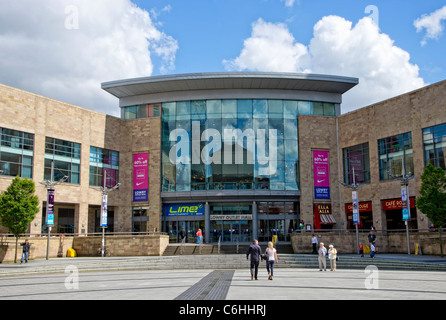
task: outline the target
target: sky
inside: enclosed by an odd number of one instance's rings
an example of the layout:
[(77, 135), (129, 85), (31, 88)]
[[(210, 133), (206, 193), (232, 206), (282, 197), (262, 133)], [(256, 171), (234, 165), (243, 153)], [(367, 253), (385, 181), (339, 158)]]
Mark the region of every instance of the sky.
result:
[(342, 114), (446, 79), (446, 1), (358, 0), (106, 0), (0, 0), (0, 83), (114, 116), (119, 116), (118, 99), (101, 89), (101, 83), (121, 79), (185, 73), (263, 71), (326, 74), (359, 78), (359, 85), (343, 95)]

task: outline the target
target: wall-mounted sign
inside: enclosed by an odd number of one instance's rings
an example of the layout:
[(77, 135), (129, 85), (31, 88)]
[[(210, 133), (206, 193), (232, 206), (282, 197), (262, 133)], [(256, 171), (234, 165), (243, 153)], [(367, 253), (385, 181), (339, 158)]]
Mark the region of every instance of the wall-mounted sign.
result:
[(138, 153), (133, 155), (133, 202), (144, 202), (148, 201), (148, 153)]
[[(370, 201), (366, 202), (360, 202), (358, 206), (359, 210), (360, 213), (365, 212), (372, 212), (372, 202)], [(352, 214), (353, 212), (353, 204), (351, 203), (347, 203), (349, 204), (345, 204), (345, 210), (346, 214)]]
[(317, 150), (313, 150), (313, 162), (314, 184), (314, 195), (315, 199), (330, 199), (330, 185), (329, 162), (329, 151)]
[(211, 221), (231, 221), (248, 220), (252, 220), (252, 216), (251, 214), (247, 214), (245, 215), (211, 215), (210, 218)]
[(203, 203), (188, 203), (184, 204), (169, 204), (165, 205), (165, 215), (169, 217), (170, 216), (204, 216), (205, 212), (205, 204)]
[[(391, 210), (402, 210), (403, 208), (402, 202), (401, 198), (398, 199), (382, 200), (382, 208), (384, 211)], [(410, 208), (415, 208), (415, 197), (411, 197), (410, 200)]]

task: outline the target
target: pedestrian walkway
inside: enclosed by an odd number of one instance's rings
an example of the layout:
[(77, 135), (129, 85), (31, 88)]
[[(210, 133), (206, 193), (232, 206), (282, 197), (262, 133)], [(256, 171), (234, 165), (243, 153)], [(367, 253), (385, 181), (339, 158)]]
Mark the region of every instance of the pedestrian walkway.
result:
[[(19, 275), (54, 273), (64, 273), (67, 266), (76, 267), (79, 272), (112, 271), (139, 270), (165, 270), (188, 269), (210, 269), (214, 270), (221, 269), (244, 269), (249, 267), (244, 254), (233, 254), (231, 255), (202, 255), (199, 259), (195, 256), (127, 257), (95, 257), (59, 258), (30, 260), (27, 264), (20, 264), (6, 263), (0, 264), (0, 277)], [(390, 254), (380, 254), (376, 258), (360, 257), (356, 255), (340, 255), (337, 269), (364, 269), (369, 265), (376, 265), (379, 269), (406, 270), (446, 271), (446, 259), (434, 256), (422, 256)], [(318, 268), (317, 255), (283, 254), (279, 254), (279, 262), (274, 268)]]
[[(213, 314), (223, 313), (225, 310), (219, 307), (237, 306), (237, 303), (218, 302), (211, 299), (238, 301), (247, 301), (243, 305), (255, 304), (265, 305), (264, 300), (310, 300), (326, 302), (332, 300), (377, 300), (381, 299), (410, 301), (419, 300), (446, 300), (446, 273), (435, 271), (382, 270), (375, 268), (364, 270), (354, 269), (320, 272), (316, 269), (287, 268), (275, 269), (274, 280), (267, 280), (266, 268), (261, 268), (258, 280), (251, 280), (249, 268), (233, 270), (214, 270), (210, 269), (190, 270), (145, 270), (51, 274), (39, 274), (27, 276), (14, 276), (0, 278), (0, 300), (63, 300), (73, 302), (77, 300), (175, 300), (175, 304), (168, 305), (164, 317), (176, 319), (181, 307), (206, 305), (214, 308)], [(280, 309), (272, 310), (268, 304), (267, 316), (272, 318)], [(213, 300), (204, 305), (204, 300)]]

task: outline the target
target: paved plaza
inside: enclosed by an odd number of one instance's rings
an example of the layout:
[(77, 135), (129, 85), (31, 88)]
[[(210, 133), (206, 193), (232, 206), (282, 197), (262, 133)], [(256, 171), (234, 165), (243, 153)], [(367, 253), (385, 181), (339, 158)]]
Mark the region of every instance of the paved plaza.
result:
[(248, 265), (246, 269), (226, 270), (203, 269), (199, 270), (143, 270), (79, 272), (75, 264), (67, 264), (64, 272), (55, 273), (25, 274), (13, 276), (0, 277), (0, 300), (9, 300), (27, 299), (34, 300), (125, 300), (130, 299), (135, 300), (252, 300), (344, 300), (371, 299), (410, 300), (417, 299), (446, 300), (446, 273), (434, 271), (414, 271), (380, 270), (371, 266), (367, 270), (353, 269), (321, 272), (317, 269), (279, 268), (275, 270), (274, 281), (267, 280), (267, 272), (262, 267), (259, 272), (259, 280), (251, 280)]

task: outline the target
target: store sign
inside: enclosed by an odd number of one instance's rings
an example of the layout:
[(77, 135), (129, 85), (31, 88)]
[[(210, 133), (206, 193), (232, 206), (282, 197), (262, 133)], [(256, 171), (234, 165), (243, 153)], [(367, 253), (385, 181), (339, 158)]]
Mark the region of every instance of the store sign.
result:
[[(390, 200), (382, 200), (382, 208), (384, 211), (391, 210), (401, 210), (403, 209), (402, 200), (400, 199), (392, 199)], [(410, 208), (415, 208), (415, 197), (411, 197), (410, 200)]]
[(247, 214), (245, 215), (211, 215), (210, 218), (211, 221), (233, 221), (248, 220), (252, 220), (253, 218), (251, 214)]
[[(372, 202), (370, 201), (366, 202), (360, 202), (358, 206), (360, 214), (362, 212), (372, 212)], [(345, 210), (346, 214), (352, 214), (353, 212), (353, 204), (351, 203), (347, 204), (345, 204)]]
[(148, 201), (148, 153), (139, 153), (133, 155), (133, 202), (144, 202)]
[(203, 203), (195, 203), (193, 204), (169, 204), (165, 205), (165, 215), (168, 216), (204, 216), (205, 212), (205, 204)]
[(314, 184), (314, 195), (315, 199), (330, 199), (330, 185), (329, 162), (329, 151), (315, 150), (313, 152), (313, 162)]

